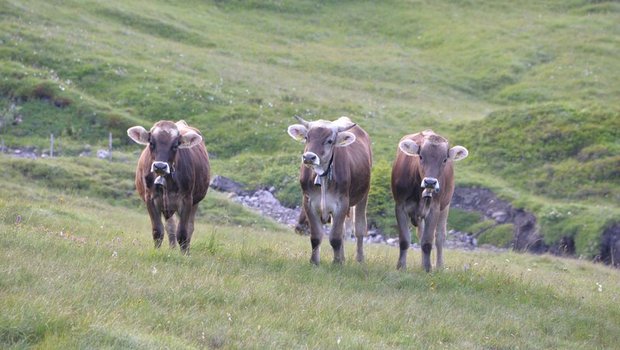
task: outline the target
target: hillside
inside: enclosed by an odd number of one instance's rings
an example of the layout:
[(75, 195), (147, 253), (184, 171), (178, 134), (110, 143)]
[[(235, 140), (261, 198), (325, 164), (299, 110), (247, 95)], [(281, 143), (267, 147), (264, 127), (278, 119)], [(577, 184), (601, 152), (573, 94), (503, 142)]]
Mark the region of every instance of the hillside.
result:
[[(163, 1), (81, 1), (55, 2), (7, 0), (0, 3), (0, 102), (2, 143), (10, 148), (35, 147), (38, 153), (47, 152), (49, 134), (54, 133), (61, 156), (75, 156), (85, 149), (106, 146), (108, 131), (114, 135), (114, 148), (126, 153), (138, 151), (125, 135), (126, 127), (138, 124), (146, 126), (159, 119), (184, 119), (203, 130), (216, 172), (255, 186), (274, 185), (279, 189), (278, 197), (291, 206), (300, 202), (296, 178), (299, 147), (284, 133), (293, 116), (333, 119), (345, 113), (371, 132), (375, 157), (374, 184), (370, 207), (372, 223), (393, 234), (392, 208), (385, 178), (401, 135), (431, 127), (470, 149), (471, 158), (457, 165), (458, 184), (491, 188), (503, 198), (536, 214), (546, 242), (568, 235), (576, 240), (577, 254), (590, 259), (597, 255), (602, 230), (620, 219), (619, 149), (620, 43), (618, 3), (601, 1), (451, 2), (423, 1), (185, 1), (180, 4)], [(131, 191), (129, 181), (123, 191)]]

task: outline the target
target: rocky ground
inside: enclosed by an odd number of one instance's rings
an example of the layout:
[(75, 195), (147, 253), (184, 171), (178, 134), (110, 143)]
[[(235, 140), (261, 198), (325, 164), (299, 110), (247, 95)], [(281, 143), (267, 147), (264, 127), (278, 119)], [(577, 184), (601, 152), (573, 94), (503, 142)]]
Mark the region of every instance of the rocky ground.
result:
[[(260, 213), (261, 215), (269, 217), (282, 224), (287, 225), (293, 230), (297, 224), (301, 209), (299, 207), (295, 208), (288, 208), (281, 205), (277, 198), (273, 194), (276, 188), (265, 189), (261, 189), (254, 191), (246, 191), (244, 185), (222, 176), (217, 175), (212, 179), (211, 188), (219, 191), (228, 193), (230, 198), (239, 203)], [(462, 249), (466, 250), (483, 249), (488, 249), (496, 251), (505, 251), (506, 249), (499, 248), (488, 245), (478, 246), (476, 238), (470, 234), (453, 230), (449, 230), (445, 246), (449, 249)], [(398, 238), (387, 238), (375, 230), (370, 230), (367, 237), (365, 239), (365, 243), (386, 244), (393, 246), (398, 246)], [(412, 248), (416, 249), (420, 248), (417, 244), (413, 244)]]

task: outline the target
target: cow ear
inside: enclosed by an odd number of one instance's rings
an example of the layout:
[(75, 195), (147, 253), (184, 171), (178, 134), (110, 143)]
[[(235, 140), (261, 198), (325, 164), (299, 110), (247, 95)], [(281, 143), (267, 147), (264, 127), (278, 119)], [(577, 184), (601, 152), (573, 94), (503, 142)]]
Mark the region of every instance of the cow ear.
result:
[(356, 137), (353, 133), (346, 131), (342, 131), (344, 132), (339, 132), (337, 135), (336, 143), (336, 147), (343, 147), (347, 146), (351, 144), (356, 141)]
[(453, 160), (454, 161), (458, 161), (463, 159), (467, 157), (468, 155), (468, 151), (465, 147), (461, 146), (453, 146), (449, 151), (449, 158)]
[(287, 131), (290, 136), (295, 140), (301, 142), (305, 142), (308, 131), (308, 129), (304, 126), (300, 124), (293, 124), (288, 127)]
[(179, 149), (180, 148), (190, 148), (195, 146), (201, 143), (202, 141), (202, 136), (197, 133), (193, 131), (189, 131), (180, 137)]
[(412, 140), (407, 139), (402, 141), (399, 144), (399, 149), (404, 153), (409, 156), (413, 156), (418, 155), (419, 150), (419, 146), (416, 142)]
[(129, 128), (127, 131), (128, 136), (138, 144), (147, 145), (149, 144), (149, 133), (146, 129), (141, 126), (136, 126)]

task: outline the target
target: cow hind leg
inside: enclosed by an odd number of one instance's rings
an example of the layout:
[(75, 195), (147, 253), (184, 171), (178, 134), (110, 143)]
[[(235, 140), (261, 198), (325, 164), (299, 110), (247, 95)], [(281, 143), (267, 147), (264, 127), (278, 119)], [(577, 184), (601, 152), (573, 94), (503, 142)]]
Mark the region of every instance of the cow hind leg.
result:
[(353, 219), (355, 230), (357, 249), (356, 260), (361, 263), (365, 260), (363, 248), (363, 240), (367, 233), (367, 223), (366, 212), (367, 202), (368, 196), (366, 195), (363, 200), (358, 203), (354, 208), (353, 215)]

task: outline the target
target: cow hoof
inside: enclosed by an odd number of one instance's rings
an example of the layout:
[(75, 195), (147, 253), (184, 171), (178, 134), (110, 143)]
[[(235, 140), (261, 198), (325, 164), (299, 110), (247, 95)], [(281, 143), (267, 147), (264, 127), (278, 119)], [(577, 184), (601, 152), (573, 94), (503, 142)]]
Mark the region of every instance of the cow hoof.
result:
[(163, 240), (154, 240), (154, 246), (156, 249), (161, 247), (162, 243)]
[(406, 271), (407, 270), (406, 263), (404, 263), (398, 262), (397, 265), (397, 270), (404, 271)]

